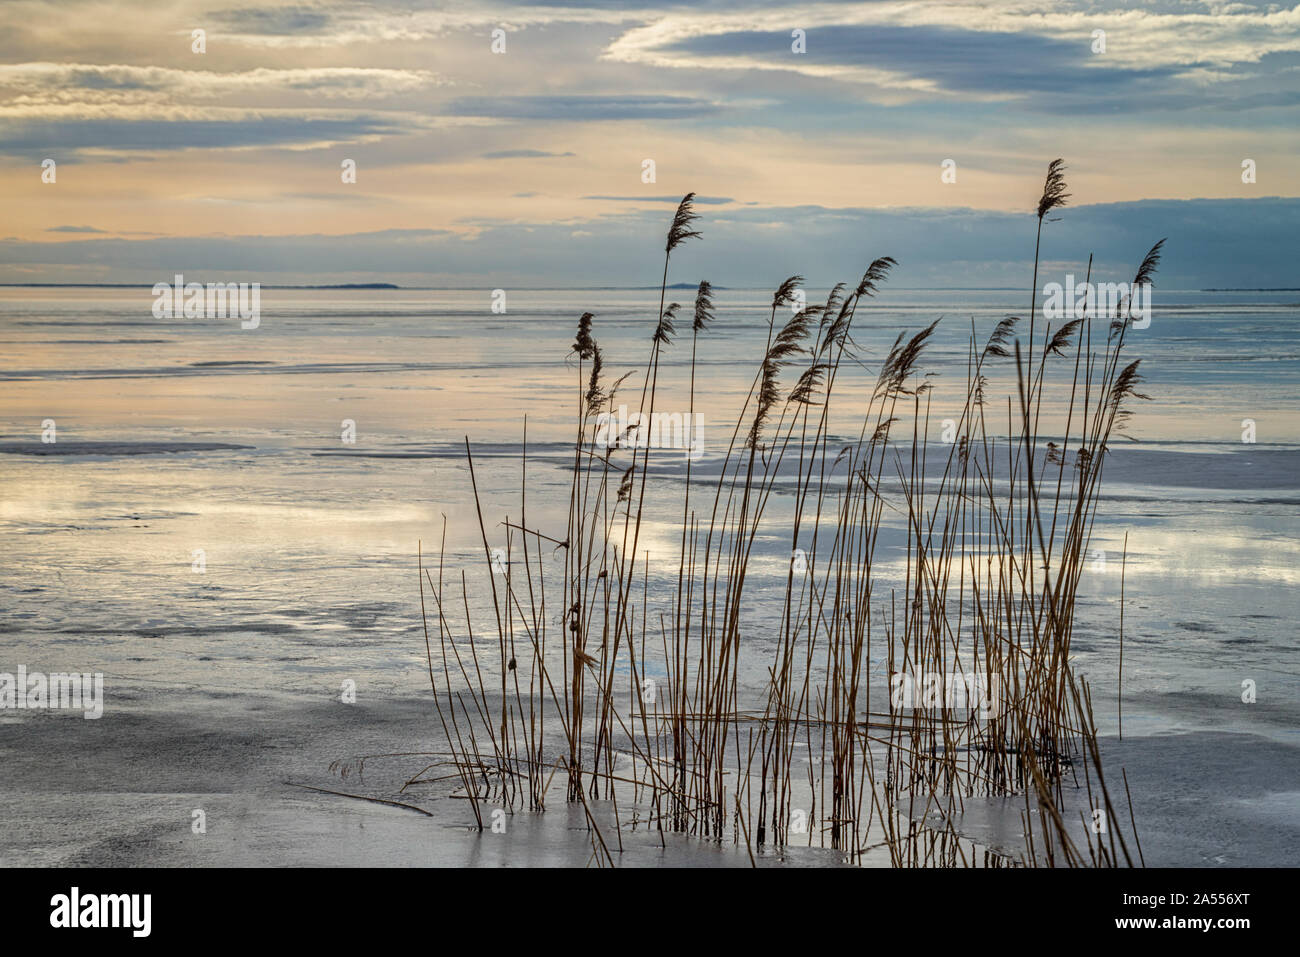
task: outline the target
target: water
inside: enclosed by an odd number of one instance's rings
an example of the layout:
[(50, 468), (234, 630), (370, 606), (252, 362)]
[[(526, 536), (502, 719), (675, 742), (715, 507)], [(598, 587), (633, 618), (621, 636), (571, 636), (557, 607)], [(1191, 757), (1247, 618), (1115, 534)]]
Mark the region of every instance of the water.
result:
[[(492, 314), (489, 291), (263, 290), (260, 328), (242, 331), (237, 320), (155, 320), (148, 290), (0, 289), (0, 669), (103, 671), (111, 709), (162, 707), (169, 697), (201, 707), (218, 694), (317, 704), (337, 698), (342, 681), (355, 681), (369, 701), (422, 694), (428, 687), (415, 554), (482, 577), (482, 551), (464, 454), (468, 435), (492, 543), (504, 543), (503, 516), (518, 517), (520, 486), (527, 490), (530, 526), (561, 531), (566, 503), (563, 444), (571, 441), (579, 372), (569, 353), (579, 313), (591, 310), (610, 378), (635, 370), (620, 394), (635, 409), (659, 290), (510, 290), (507, 315)], [(1114, 731), (1121, 549), (1127, 532), (1123, 723), (1126, 736), (1228, 729), (1295, 746), (1300, 716), (1300, 666), (1295, 655), (1300, 537), (1300, 293), (1165, 292), (1157, 288), (1152, 325), (1130, 333), (1129, 348), (1142, 362), (1147, 395), (1107, 470), (1090, 568), (1080, 588), (1075, 663), (1096, 685), (1102, 731)], [(1010, 291), (886, 291), (854, 322), (861, 363), (842, 373), (832, 429), (851, 439), (883, 354), (896, 335), (944, 316), (923, 367), (942, 371), (931, 399), (931, 441), (938, 446), (945, 409), (959, 407), (972, 321), (981, 344), (999, 317), (1026, 312), (1025, 293)], [(717, 290), (718, 320), (698, 340), (695, 409), (703, 414), (704, 471), (724, 449), (767, 337), (770, 292)], [(660, 372), (658, 408), (687, 411), (691, 290), (672, 290), (685, 306)], [(778, 600), (790, 543), (775, 535), (761, 543), (752, 614), (760, 616)], [(641, 543), (675, 568), (675, 516), (651, 511)], [(747, 673), (757, 688), (767, 661), (760, 631)], [(526, 417), (529, 462), (526, 478), (519, 462)], [(1257, 703), (1242, 703), (1242, 681), (1255, 682)], [(54, 420), (57, 442), (41, 443), (44, 420)], [(664, 470), (679, 470), (681, 453), (664, 452)], [(343, 442), (344, 419), (355, 422), (355, 443)]]

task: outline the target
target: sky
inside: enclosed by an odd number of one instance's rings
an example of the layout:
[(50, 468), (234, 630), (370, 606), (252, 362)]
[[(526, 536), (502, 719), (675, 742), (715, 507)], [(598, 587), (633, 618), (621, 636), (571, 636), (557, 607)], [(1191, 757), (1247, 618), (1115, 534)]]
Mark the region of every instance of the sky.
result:
[(876, 256), (899, 259), (893, 282), (912, 287), (1021, 286), (1033, 257), (1036, 203), (1049, 160), (1065, 158), (1071, 200), (1044, 228), (1044, 264), (1078, 271), (1092, 253), (1102, 274), (1126, 278), (1157, 238), (1169, 237), (1160, 279), (1174, 288), (1300, 286), (1295, 264), (1300, 245), (1300, 5), (1169, 0), (1157, 2), (795, 2), (586, 3), (265, 2), (241, 7), (240, 0), (6, 0), (0, 13), (0, 282), (144, 282), (186, 278), (271, 284), (365, 282), (464, 287), (647, 285), (659, 282), (666, 225), (683, 193), (695, 191), (703, 240), (676, 253), (670, 280), (765, 288), (796, 272), (816, 283), (854, 281)]

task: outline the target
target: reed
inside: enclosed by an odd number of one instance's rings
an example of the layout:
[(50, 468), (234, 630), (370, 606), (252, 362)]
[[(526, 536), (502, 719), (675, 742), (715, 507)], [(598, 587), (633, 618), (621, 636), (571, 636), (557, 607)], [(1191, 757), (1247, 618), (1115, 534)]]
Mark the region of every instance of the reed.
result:
[[(1078, 317), (1037, 337), (1033, 303), (1025, 343), (1016, 336), (1021, 320), (1008, 316), (982, 341), (970, 328), (962, 391), (955, 442), (936, 453), (930, 435), (935, 370), (926, 367), (937, 322), (893, 341), (863, 399), (851, 402), (855, 437), (844, 439), (832, 414), (838, 387), (865, 365), (855, 336), (896, 262), (882, 256), (853, 284), (836, 285), (825, 302), (777, 317), (797, 299), (798, 275), (781, 283), (772, 296), (766, 341), (725, 451), (701, 475), (686, 464), (685, 481), (655, 473), (649, 444), (633, 426), (610, 448), (597, 441), (596, 417), (612, 409), (623, 379), (608, 382), (591, 312), (580, 317), (572, 351), (577, 367), (575, 429), (566, 528), (546, 531), (528, 525), (526, 431), (518, 523), (506, 519), (508, 563), (476, 596), (492, 600), (495, 638), (474, 627), (468, 573), (448, 582), (441, 557), (436, 577), (420, 561), (429, 679), (458, 788), (481, 828), (486, 806), (543, 811), (554, 776), (563, 771), (565, 799), (583, 806), (596, 864), (615, 864), (623, 828), (648, 827), (742, 845), (751, 856), (801, 842), (899, 866), (1129, 865), (1137, 834), (1130, 805), (1126, 824), (1107, 790), (1088, 684), (1073, 673), (1070, 651), (1076, 596), (1097, 512), (1106, 457), (1141, 395), (1138, 362), (1121, 359), (1130, 317)], [(680, 305), (665, 304), (673, 250), (700, 235), (689, 193), (670, 224), (638, 408), (648, 416), (658, 401), (660, 366), (677, 335)], [(987, 714), (930, 698), (906, 708), (895, 693), (899, 675), (978, 674), (979, 691), (998, 697)], [(664, 497), (680, 487), (677, 568), (657, 568), (639, 550), (648, 489)], [(959, 824), (969, 802), (1019, 809), (1023, 840), (1018, 848), (989, 848), (964, 837)], [(751, 614), (756, 563), (774, 539), (804, 558), (786, 569), (778, 615)], [(697, 342), (715, 322), (714, 289), (701, 281), (691, 313), (688, 409), (695, 413)], [(1045, 216), (1066, 204), (1064, 165), (1052, 162), (1036, 212), (1034, 295)], [(741, 656), (767, 656), (765, 689), (742, 689)], [(1045, 397), (1054, 402), (1064, 426), (1045, 442), (1039, 432)], [(901, 528), (901, 569), (881, 556), (882, 532)], [(485, 558), (491, 558), (468, 438), (466, 453)], [(1159, 263), (1159, 242), (1137, 271), (1148, 282)], [(990, 400), (995, 381), (1009, 383), (1004, 403)], [(1094, 348), (1095, 322), (1107, 323)]]

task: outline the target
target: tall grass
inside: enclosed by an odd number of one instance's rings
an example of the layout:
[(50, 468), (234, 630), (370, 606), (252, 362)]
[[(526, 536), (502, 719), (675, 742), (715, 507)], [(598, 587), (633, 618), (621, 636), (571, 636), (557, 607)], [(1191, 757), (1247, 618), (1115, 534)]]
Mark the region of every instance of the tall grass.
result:
[[(596, 418), (613, 407), (622, 380), (607, 382), (592, 313), (581, 316), (571, 354), (576, 357), (575, 424), (566, 527), (549, 531), (528, 526), (526, 442), (517, 522), (508, 521), (505, 574), (488, 574), (494, 618), (486, 633), (471, 620), (469, 575), (420, 566), (430, 681), (460, 789), (481, 828), (484, 807), (545, 809), (554, 776), (563, 771), (564, 798), (584, 808), (596, 861), (614, 864), (624, 828), (645, 826), (739, 844), (751, 854), (799, 842), (833, 848), (851, 860), (877, 857), (895, 865), (1132, 865), (1137, 833), (1113, 802), (1102, 764), (1089, 687), (1070, 665), (1076, 596), (1096, 516), (1109, 446), (1140, 397), (1138, 363), (1121, 359), (1130, 317), (1077, 317), (1036, 337), (1033, 304), (1024, 345), (1017, 336), (1021, 320), (1008, 316), (983, 340), (969, 330), (962, 402), (943, 410), (957, 425), (956, 439), (939, 454), (931, 447), (932, 378), (925, 361), (938, 322), (897, 339), (883, 356), (849, 440), (832, 428), (831, 412), (841, 377), (864, 364), (854, 336), (896, 263), (882, 256), (853, 285), (837, 284), (824, 304), (793, 310), (801, 277), (783, 281), (772, 295), (766, 343), (722, 457), (701, 476), (687, 466), (681, 487), (678, 568), (652, 570), (640, 542), (652, 465), (651, 449), (630, 429), (611, 450), (596, 441)], [(672, 253), (698, 235), (692, 194), (683, 198), (667, 234), (657, 319), (648, 328), (640, 411), (656, 409), (660, 365), (674, 344), (680, 306), (665, 303)], [(882, 660), (888, 675), (975, 673), (998, 705), (987, 715), (932, 699), (908, 708), (872, 682), (871, 661)], [(787, 566), (778, 615), (757, 622), (747, 607), (757, 552), (774, 535), (788, 536), (788, 551), (806, 557)], [(1016, 848), (991, 848), (961, 836), (960, 823), (969, 802), (1018, 809), (1023, 839)], [(689, 409), (696, 409), (696, 345), (715, 321), (713, 289), (701, 282), (691, 321)], [(1064, 166), (1053, 161), (1037, 209), (1033, 301), (1044, 218), (1066, 203)], [(741, 656), (765, 655), (766, 691), (742, 700)], [(1045, 443), (1039, 439), (1040, 414), (1049, 393), (1063, 412), (1064, 428)], [(902, 523), (901, 568), (878, 558), (890, 522)], [(469, 440), (466, 449), (485, 561), (491, 558)], [(1138, 270), (1137, 282), (1149, 281), (1159, 261), (1159, 242)], [(995, 379), (1014, 383), (997, 403), (989, 394)], [(776, 519), (767, 514), (774, 494), (784, 510)]]

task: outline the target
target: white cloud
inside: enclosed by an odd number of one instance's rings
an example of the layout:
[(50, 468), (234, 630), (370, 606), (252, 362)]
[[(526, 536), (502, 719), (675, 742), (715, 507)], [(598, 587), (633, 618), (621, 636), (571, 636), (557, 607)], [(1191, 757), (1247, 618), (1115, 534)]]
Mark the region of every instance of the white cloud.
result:
[(866, 4), (807, 4), (776, 8), (697, 10), (667, 13), (622, 34), (604, 52), (605, 59), (661, 67), (791, 71), (812, 77), (829, 77), (906, 92), (930, 92), (935, 88), (921, 77), (923, 62), (915, 74), (856, 65), (819, 63), (814, 55), (769, 56), (723, 55), (673, 50), (674, 45), (697, 38), (747, 32), (766, 32), (787, 36), (794, 27), (806, 30), (863, 27), (941, 28), (948, 30), (1032, 36), (1088, 44), (1094, 28), (1107, 30), (1106, 64), (1135, 70), (1207, 64), (1223, 67), (1259, 61), (1265, 54), (1300, 51), (1300, 4), (1291, 9), (1258, 9), (1239, 4), (1213, 4), (1171, 12), (1103, 8), (1093, 4), (1039, 2), (946, 0), (908, 0)]
[(340, 67), (320, 67), (277, 69), (263, 67), (239, 72), (223, 72), (115, 64), (30, 62), (0, 65), (0, 88), (7, 88), (28, 103), (122, 103), (187, 100), (209, 100), (251, 94), (262, 95), (298, 93), (314, 97), (366, 100), (448, 84), (447, 80), (428, 70)]

